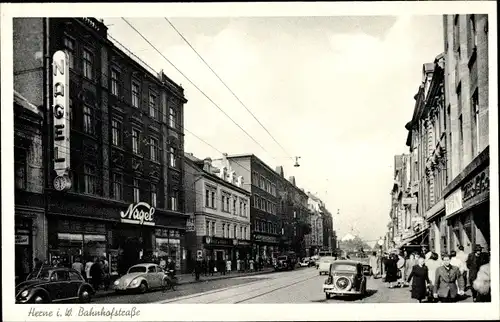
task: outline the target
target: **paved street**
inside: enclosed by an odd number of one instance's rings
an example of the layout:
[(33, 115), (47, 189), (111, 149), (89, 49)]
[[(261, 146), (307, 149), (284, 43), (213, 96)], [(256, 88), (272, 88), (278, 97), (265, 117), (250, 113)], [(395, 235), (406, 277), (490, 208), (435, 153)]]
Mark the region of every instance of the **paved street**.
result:
[(180, 285), (176, 291), (160, 292), (151, 292), (140, 295), (129, 295), (113, 296), (95, 299), (94, 303), (173, 303), (177, 304), (188, 303), (197, 303), (212, 304), (223, 303), (227, 304), (250, 303), (411, 303), (415, 301), (410, 298), (409, 288), (389, 289), (378, 279), (376, 280), (369, 278), (368, 283), (368, 294), (363, 298), (338, 298), (327, 300), (322, 290), (322, 284), (327, 276), (320, 276), (315, 268), (305, 268), (289, 272), (281, 272), (258, 275), (237, 277), (220, 280), (206, 281), (193, 284)]

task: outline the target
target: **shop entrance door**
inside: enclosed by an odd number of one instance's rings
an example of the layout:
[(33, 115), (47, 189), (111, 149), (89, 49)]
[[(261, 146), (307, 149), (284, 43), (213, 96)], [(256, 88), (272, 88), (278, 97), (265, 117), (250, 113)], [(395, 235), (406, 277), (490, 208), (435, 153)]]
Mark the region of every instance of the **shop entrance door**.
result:
[(218, 261), (223, 260), (223, 253), (224, 255), (223, 251), (216, 251), (216, 260)]
[(488, 249), (490, 248), (490, 227), (489, 212), (490, 214), (489, 207), (489, 202), (484, 205), (478, 207), (477, 211), (474, 211), (474, 223), (477, 228), (476, 233), (475, 244), (481, 244), (483, 247), (487, 245)]

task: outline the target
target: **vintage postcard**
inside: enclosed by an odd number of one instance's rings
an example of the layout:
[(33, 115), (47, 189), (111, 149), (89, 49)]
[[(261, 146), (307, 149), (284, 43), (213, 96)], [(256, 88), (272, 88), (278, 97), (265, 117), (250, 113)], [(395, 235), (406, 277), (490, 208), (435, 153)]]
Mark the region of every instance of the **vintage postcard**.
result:
[(302, 3), (50, 4), (2, 4), (2, 225), (3, 317), (5, 321), (354, 320), (383, 319), (480, 319), (499, 318), (498, 267), (498, 237), (498, 160), (497, 33), (496, 2), (444, 2)]

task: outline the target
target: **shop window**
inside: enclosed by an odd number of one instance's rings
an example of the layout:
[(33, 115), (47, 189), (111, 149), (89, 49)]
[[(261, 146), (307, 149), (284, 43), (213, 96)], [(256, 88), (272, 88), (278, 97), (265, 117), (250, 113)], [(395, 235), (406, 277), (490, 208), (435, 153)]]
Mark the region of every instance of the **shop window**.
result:
[(27, 189), (27, 152), (25, 148), (15, 147), (14, 155), (15, 165), (15, 189)]

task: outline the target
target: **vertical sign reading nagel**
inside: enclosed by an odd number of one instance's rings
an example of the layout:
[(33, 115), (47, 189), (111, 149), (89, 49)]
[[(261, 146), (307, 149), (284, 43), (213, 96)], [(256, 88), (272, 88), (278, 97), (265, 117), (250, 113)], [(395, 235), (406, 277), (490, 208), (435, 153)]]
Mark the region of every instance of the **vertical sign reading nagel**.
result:
[(54, 187), (58, 190), (62, 190), (69, 189), (71, 183), (68, 176), (70, 167), (70, 126), (69, 103), (69, 67), (67, 54), (63, 51), (56, 51), (53, 56), (52, 66), (53, 71), (52, 75), (53, 93), (53, 118), (54, 134), (53, 138), (54, 142), (54, 169), (57, 175), (54, 181)]

